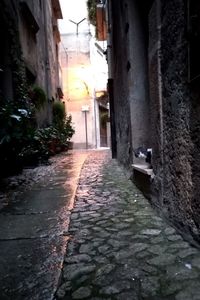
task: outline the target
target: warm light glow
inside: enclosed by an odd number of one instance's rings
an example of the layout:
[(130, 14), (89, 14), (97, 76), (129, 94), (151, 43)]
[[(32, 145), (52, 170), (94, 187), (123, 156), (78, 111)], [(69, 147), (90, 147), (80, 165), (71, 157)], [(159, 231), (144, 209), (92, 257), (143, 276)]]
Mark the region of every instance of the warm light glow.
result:
[[(96, 104), (95, 91), (106, 90), (107, 80), (107, 67), (105, 57), (103, 53), (106, 48), (106, 42), (98, 42), (99, 47), (96, 45), (95, 30), (87, 21), (87, 0), (76, 0), (70, 1), (62, 0), (61, 3), (63, 11), (63, 15), (65, 19), (62, 28), (60, 54), (63, 77), (63, 88), (66, 111), (67, 113), (72, 115), (72, 118), (75, 129), (75, 133), (72, 140), (76, 146), (85, 148), (86, 139), (86, 128), (85, 121), (86, 114), (84, 109), (87, 107), (87, 121), (88, 143), (92, 146), (96, 146), (99, 133), (98, 128), (99, 123), (98, 113), (98, 109), (95, 110)], [(83, 19), (85, 20), (80, 25), (77, 33), (75, 24), (69, 20), (77, 22)]]
[(91, 67), (86, 65), (84, 67), (77, 64), (77, 66), (69, 67), (70, 68), (64, 70), (63, 73), (63, 84), (65, 97), (67, 93), (67, 98), (70, 98), (71, 101), (81, 101), (83, 97), (84, 98), (88, 97), (92, 97), (92, 82), (93, 80), (91, 71)]

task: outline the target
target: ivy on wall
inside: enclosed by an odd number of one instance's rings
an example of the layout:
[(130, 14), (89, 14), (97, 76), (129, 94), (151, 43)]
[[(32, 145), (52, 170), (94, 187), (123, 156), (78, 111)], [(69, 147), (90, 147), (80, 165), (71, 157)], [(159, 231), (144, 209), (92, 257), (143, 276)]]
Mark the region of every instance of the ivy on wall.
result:
[[(67, 117), (64, 112), (56, 117), (54, 115), (53, 125), (47, 128), (37, 129), (36, 114), (47, 102), (47, 97), (45, 92), (40, 86), (34, 86), (30, 89), (27, 84), (25, 63), (24, 63), (18, 27), (17, 9), (18, 1), (4, 0), (0, 0), (0, 13), (1, 23), (6, 33), (5, 35), (8, 43), (8, 49), (7, 53), (9, 57), (9, 63), (12, 76), (12, 84), (9, 84), (13, 90), (13, 99), (7, 99), (3, 94), (0, 104), (0, 178), (19, 171), (25, 165), (36, 164), (52, 155), (64, 150), (68, 149), (69, 142), (74, 132), (71, 117)], [(63, 103), (56, 103), (56, 105), (64, 109)]]
[(88, 16), (90, 23), (94, 25), (95, 27), (96, 25), (96, 8), (97, 0), (88, 0), (87, 2)]
[(10, 23), (9, 21), (10, 26), (8, 28), (8, 32), (10, 40), (10, 53), (11, 65), (12, 71), (13, 85), (14, 98), (16, 101), (23, 102), (26, 100), (27, 96), (27, 85), (26, 80), (25, 67), (24, 62), (22, 56), (22, 52), (19, 37), (19, 33), (17, 28), (17, 24), (12, 24), (14, 23), (13, 19)]

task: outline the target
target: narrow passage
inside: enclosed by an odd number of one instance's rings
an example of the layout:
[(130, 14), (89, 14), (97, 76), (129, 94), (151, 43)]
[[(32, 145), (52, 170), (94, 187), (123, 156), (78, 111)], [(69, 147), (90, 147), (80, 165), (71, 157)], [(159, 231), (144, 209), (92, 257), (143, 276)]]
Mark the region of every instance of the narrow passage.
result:
[(109, 152), (93, 151), (88, 157), (82, 170), (75, 200), (75, 206), (72, 212), (69, 233), (70, 240), (67, 248), (60, 285), (55, 295), (55, 299), (86, 299), (99, 300), (103, 299), (122, 300), (138, 300), (142, 299), (155, 300), (200, 300), (200, 252), (185, 241), (173, 228), (168, 225), (156, 214), (147, 201), (130, 180), (128, 180), (116, 161), (111, 159)]

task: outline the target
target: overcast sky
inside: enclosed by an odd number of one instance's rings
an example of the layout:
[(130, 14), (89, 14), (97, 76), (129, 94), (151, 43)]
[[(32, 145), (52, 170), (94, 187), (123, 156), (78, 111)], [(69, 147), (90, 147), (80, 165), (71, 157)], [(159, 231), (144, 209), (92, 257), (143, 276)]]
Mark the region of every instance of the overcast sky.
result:
[[(61, 7), (63, 15), (63, 20), (59, 20), (59, 26), (61, 34), (67, 33), (71, 33), (76, 32), (76, 25), (69, 21), (69, 19), (70, 19), (76, 23), (77, 23), (83, 19), (83, 18), (87, 18), (87, 8), (86, 4), (87, 0), (60, 0)], [(79, 26), (79, 32), (89, 31), (88, 30), (88, 24), (87, 20), (84, 20)]]

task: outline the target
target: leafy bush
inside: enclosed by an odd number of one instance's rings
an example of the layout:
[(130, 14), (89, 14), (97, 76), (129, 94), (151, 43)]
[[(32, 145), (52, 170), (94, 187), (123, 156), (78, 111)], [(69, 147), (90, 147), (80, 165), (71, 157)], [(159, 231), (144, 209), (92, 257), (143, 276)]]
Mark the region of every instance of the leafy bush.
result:
[(23, 160), (26, 164), (33, 164), (47, 160), (51, 156), (56, 154), (62, 151), (68, 150), (69, 142), (75, 131), (72, 126), (72, 120), (70, 115), (65, 120), (62, 130), (54, 126), (50, 126), (42, 129), (38, 129), (35, 134), (31, 142), (28, 147), (24, 147), (21, 152), (20, 155)]
[(29, 94), (31, 100), (37, 110), (39, 110), (44, 107), (44, 106), (47, 102), (47, 97), (45, 92), (41, 87), (34, 85), (36, 86), (34, 86), (30, 89)]
[(58, 101), (53, 104), (53, 124), (55, 128), (57, 131), (57, 137), (59, 140), (61, 145), (68, 145), (69, 140), (70, 140), (74, 133), (75, 132), (72, 126), (72, 117), (70, 116), (67, 117), (65, 111), (65, 107), (63, 103)]
[(63, 103), (59, 101), (57, 101), (53, 103), (53, 123), (58, 129), (62, 130), (64, 126), (66, 115), (65, 111), (65, 107)]
[(2, 103), (1, 102), (0, 111), (0, 176), (5, 176), (9, 174), (18, 172), (26, 165), (34, 165), (48, 159), (50, 155), (53, 155), (68, 148), (69, 141), (74, 133), (71, 116), (66, 117), (65, 113), (61, 107), (65, 108), (62, 103), (56, 104), (54, 111), (54, 116), (53, 125), (46, 128), (36, 129), (34, 108), (28, 100), (26, 104), (24, 101), (23, 106), (17, 106), (14, 102)]
[(97, 1), (95, 0), (87, 0), (87, 3), (88, 15), (90, 23), (94, 25), (95, 27), (96, 25), (96, 7)]
[(27, 107), (18, 108), (13, 102), (9, 102), (1, 105), (0, 108), (0, 163), (1, 167), (0, 174), (4, 172), (9, 170), (9, 169), (14, 171), (21, 168), (21, 162), (18, 156), (25, 144), (26, 146), (32, 138), (34, 134), (33, 122), (31, 109)]

